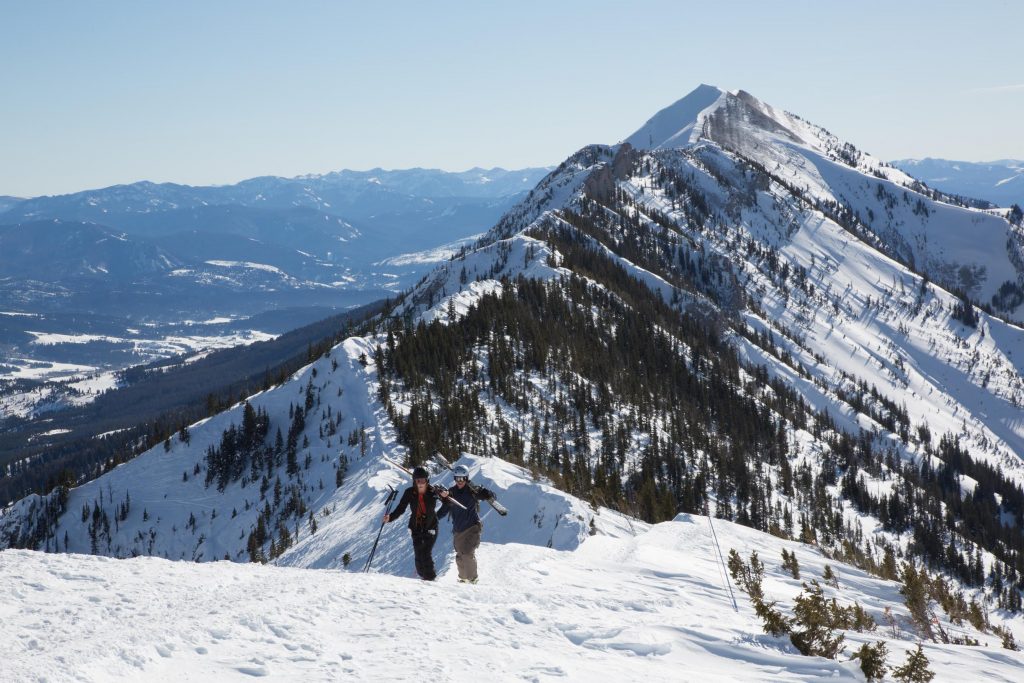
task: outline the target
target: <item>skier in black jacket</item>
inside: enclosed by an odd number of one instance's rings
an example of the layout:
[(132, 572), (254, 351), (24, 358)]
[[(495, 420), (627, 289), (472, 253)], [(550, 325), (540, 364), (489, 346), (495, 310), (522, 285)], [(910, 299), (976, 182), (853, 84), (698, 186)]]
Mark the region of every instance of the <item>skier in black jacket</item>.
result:
[[(457, 564), (460, 583), (476, 583), (478, 579), (477, 565), (475, 552), (481, 542), (482, 526), (479, 513), (479, 500), (487, 500), (493, 498), (493, 494), (485, 488), (471, 488), (469, 484), (469, 471), (464, 465), (458, 465), (452, 468), (456, 484), (440, 495), (443, 505), (440, 515), (448, 514), (452, 520)], [(465, 510), (448, 502), (448, 497), (453, 498), (463, 505)]]
[(408, 525), (411, 533), (414, 552), (416, 571), (423, 580), (435, 580), (436, 574), (432, 554), (432, 550), (437, 538), (438, 522), (438, 515), (435, 509), (438, 500), (434, 492), (428, 485), (429, 473), (422, 467), (416, 467), (413, 472), (414, 485), (405, 490), (396, 507), (384, 515), (383, 521), (387, 523), (396, 519), (404, 513), (406, 507), (410, 507), (410, 517)]

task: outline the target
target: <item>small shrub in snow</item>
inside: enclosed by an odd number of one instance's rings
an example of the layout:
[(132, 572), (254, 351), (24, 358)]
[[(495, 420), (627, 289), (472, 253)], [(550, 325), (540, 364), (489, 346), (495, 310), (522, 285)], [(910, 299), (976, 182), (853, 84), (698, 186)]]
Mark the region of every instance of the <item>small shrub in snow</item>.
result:
[(893, 670), (893, 678), (902, 683), (927, 683), (934, 678), (934, 673), (928, 668), (929, 662), (928, 658), (924, 655), (922, 645), (919, 643), (916, 650), (908, 651), (907, 655), (907, 659), (904, 665)]
[(875, 681), (882, 681), (887, 671), (886, 660), (888, 652), (884, 641), (878, 641), (873, 645), (864, 643), (859, 650), (855, 653), (854, 658), (858, 659), (860, 664), (861, 669), (869, 683)]

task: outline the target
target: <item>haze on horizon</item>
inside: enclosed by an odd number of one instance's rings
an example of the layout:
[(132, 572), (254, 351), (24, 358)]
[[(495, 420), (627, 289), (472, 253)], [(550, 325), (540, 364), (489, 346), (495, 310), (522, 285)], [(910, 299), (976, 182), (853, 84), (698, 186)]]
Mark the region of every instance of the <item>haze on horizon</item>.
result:
[(1024, 138), (1017, 123), (1024, 101), (1024, 82), (1010, 29), (1023, 23), (1024, 5), (992, 1), (971, 4), (869, 1), (854, 8), (795, 1), (771, 4), (743, 1), (722, 8), (655, 0), (630, 5), (573, 1), (552, 5), (532, 0), (511, 5), (453, 4), (442, 7), (405, 2), (369, 7), (323, 2), (284, 6), (260, 2), (199, 3), (190, 0), (170, 5), (120, 2), (7, 5), (0, 20), (0, 87), (7, 105), (1, 108), (0, 194), (23, 196), (56, 194), (137, 181), (224, 184), (259, 175), (293, 176), (341, 169), (519, 167), (553, 165), (586, 144), (619, 142), (660, 109), (703, 83), (748, 91), (769, 104), (794, 112), (884, 159), (935, 157), (971, 161), (1024, 157)]

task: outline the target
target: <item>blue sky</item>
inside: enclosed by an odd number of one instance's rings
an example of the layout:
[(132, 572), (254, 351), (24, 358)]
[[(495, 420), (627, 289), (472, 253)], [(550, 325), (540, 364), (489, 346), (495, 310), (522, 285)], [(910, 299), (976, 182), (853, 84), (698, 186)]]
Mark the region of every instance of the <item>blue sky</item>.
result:
[(0, 194), (23, 196), (60, 193), (143, 179), (199, 184), (232, 182), (264, 173), (287, 176), (349, 168), (520, 166), (556, 164), (585, 143), (620, 141), (658, 110), (703, 83), (746, 90), (773, 105), (792, 111), (885, 159), (931, 156), (969, 160), (1024, 157), (1024, 62), (1019, 49), (1024, 3), (1012, 2), (601, 2), (295, 2), (2, 2), (0, 11)]

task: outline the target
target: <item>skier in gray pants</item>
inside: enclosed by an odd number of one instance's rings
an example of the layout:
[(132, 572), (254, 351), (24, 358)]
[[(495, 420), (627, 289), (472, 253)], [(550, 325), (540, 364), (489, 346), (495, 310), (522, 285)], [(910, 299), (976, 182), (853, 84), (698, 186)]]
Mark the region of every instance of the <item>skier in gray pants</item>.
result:
[[(456, 465), (453, 470), (456, 485), (438, 494), (443, 504), (438, 513), (439, 518), (447, 514), (452, 518), (457, 567), (459, 574), (459, 581), (465, 583), (477, 583), (478, 577), (475, 552), (481, 542), (482, 526), (479, 513), (479, 500), (490, 500), (494, 495), (485, 488), (472, 489), (469, 485), (469, 471), (464, 465)], [(461, 503), (466, 509), (451, 505), (448, 501), (449, 497)]]

